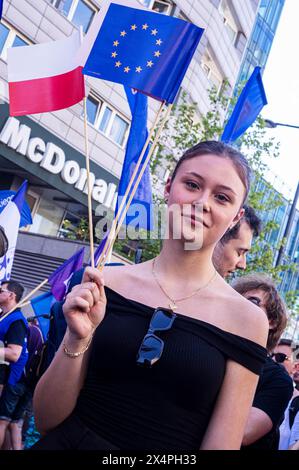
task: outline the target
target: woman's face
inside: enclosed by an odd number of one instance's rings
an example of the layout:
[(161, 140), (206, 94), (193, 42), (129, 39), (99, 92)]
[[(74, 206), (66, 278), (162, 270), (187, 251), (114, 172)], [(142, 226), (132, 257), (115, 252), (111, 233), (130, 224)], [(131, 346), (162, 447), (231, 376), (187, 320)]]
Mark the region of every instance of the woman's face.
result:
[[(182, 163), (173, 181), (168, 180), (165, 190), (165, 196), (168, 202), (170, 217), (169, 224), (172, 235), (174, 231), (174, 220), (177, 226), (179, 216), (182, 224), (185, 228), (181, 233), (184, 240), (195, 240), (203, 246), (214, 245), (218, 242), (227, 230), (238, 222), (245, 211), (241, 207), (245, 193), (245, 187), (230, 159), (212, 155), (204, 155), (198, 157), (194, 157)], [(176, 213), (172, 219), (171, 213)]]

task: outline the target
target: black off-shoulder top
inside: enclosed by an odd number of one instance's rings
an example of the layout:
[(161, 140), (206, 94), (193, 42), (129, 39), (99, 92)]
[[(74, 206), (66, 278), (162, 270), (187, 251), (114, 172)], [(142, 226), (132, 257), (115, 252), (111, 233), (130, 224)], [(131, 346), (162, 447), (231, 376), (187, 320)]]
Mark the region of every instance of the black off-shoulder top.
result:
[(236, 361), (258, 375), (266, 359), (266, 350), (256, 343), (237, 335), (225, 331), (206, 322), (178, 313), (170, 330), (160, 333), (164, 343), (163, 353), (159, 361), (154, 364), (152, 368), (144, 368), (137, 365), (136, 356), (143, 338), (147, 331), (154, 309), (139, 302), (128, 299), (106, 287), (107, 309), (105, 318), (95, 333), (86, 379), (75, 408), (74, 413), (88, 428), (120, 449), (133, 450), (198, 450), (206, 429), (225, 374), (227, 358)]

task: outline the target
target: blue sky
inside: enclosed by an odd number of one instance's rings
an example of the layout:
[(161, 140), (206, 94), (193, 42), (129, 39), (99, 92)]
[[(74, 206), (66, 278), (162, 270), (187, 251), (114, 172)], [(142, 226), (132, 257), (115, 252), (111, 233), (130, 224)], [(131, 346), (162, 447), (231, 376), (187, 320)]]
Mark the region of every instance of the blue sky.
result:
[[(263, 117), (276, 122), (299, 125), (299, 59), (298, 55), (299, 33), (298, 19), (299, 17), (299, 0), (286, 0), (281, 18), (270, 54), (263, 77), (263, 80), (269, 104), (264, 109), (262, 112)], [(277, 188), (283, 192), (286, 197), (292, 198), (295, 192), (299, 176), (299, 129), (278, 127), (276, 128), (267, 130), (269, 136), (275, 136), (281, 144), (281, 155), (279, 159), (269, 162), (271, 167), (271, 173), (278, 175), (274, 183)]]

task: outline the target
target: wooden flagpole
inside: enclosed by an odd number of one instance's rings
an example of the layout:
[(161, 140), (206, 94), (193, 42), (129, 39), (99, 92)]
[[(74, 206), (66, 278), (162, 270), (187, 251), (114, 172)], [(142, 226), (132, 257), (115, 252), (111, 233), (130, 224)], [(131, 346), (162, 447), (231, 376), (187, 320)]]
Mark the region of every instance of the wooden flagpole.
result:
[(88, 214), (89, 230), (90, 252), (91, 266), (93, 267), (95, 266), (94, 261), (94, 243), (93, 232), (92, 209), (91, 189), (90, 178), (90, 170), (89, 147), (88, 135), (87, 114), (87, 108), (86, 104), (87, 100), (85, 96), (83, 100), (84, 114), (84, 124), (85, 146), (85, 155), (86, 161), (87, 179), (88, 201)]
[(1, 321), (14, 311), (19, 308), (28, 300), (40, 289), (48, 282), (48, 279), (46, 279), (43, 281), (35, 288), (30, 292), (22, 299), (18, 302), (14, 308), (13, 308), (8, 312), (0, 318), (0, 322)]
[(109, 250), (108, 248), (111, 244), (111, 240), (113, 240), (112, 246), (113, 245), (115, 238), (114, 234), (120, 217), (123, 209), (136, 176), (143, 159), (145, 153), (147, 149), (150, 142), (159, 120), (165, 104), (165, 100), (161, 104), (151, 129), (144, 145), (129, 182), (122, 200), (112, 224), (109, 234), (106, 241), (101, 255), (98, 262), (97, 269), (102, 264), (104, 259), (106, 260)]
[[(162, 131), (169, 116), (173, 106), (171, 103), (168, 107), (159, 127), (149, 152), (141, 168), (124, 210), (118, 219), (116, 228), (113, 234), (111, 229), (109, 236), (112, 232), (112, 237), (108, 236), (104, 249), (100, 257), (97, 267), (102, 272), (107, 255), (112, 248), (118, 234), (121, 228), (121, 226), (131, 203), (134, 196), (136, 192), (140, 181), (144, 173), (148, 163), (155, 149), (155, 147), (160, 137)], [(142, 160), (143, 155), (142, 158), (137, 161)], [(153, 133), (151, 130), (151, 134)]]

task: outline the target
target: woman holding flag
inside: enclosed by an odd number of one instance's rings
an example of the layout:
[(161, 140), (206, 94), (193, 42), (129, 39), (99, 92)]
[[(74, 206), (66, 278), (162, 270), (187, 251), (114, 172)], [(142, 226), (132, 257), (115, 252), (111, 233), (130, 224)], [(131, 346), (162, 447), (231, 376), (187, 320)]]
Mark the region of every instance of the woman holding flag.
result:
[(34, 400), (35, 415), (38, 428), (46, 436), (33, 447), (37, 449), (152, 450), (168, 451), (210, 449), (239, 449), (260, 372), (266, 357), (265, 347), (269, 323), (261, 309), (252, 304), (232, 289), (216, 272), (212, 262), (214, 247), (226, 231), (234, 226), (243, 215), (243, 205), (249, 191), (249, 167), (243, 155), (223, 143), (211, 141), (200, 143), (185, 153), (178, 163), (165, 189), (169, 218), (169, 238), (165, 240), (160, 255), (153, 260), (136, 265), (104, 269), (103, 276), (97, 269), (87, 268), (81, 284), (73, 288), (64, 305), (64, 313), (68, 326), (63, 342), (48, 370), (37, 385)]

